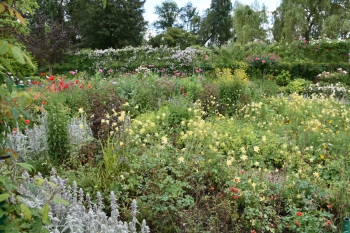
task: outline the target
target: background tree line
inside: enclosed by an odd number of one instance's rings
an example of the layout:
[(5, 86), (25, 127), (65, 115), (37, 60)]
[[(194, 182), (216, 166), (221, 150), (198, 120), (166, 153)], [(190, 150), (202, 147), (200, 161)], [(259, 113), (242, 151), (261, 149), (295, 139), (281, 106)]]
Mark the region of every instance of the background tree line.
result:
[[(12, 4), (18, 6), (18, 11), (22, 13), (28, 22), (28, 27), (24, 27), (18, 24), (16, 18), (6, 11), (1, 11), (0, 23), (1, 27), (0, 38), (13, 38), (25, 45), (40, 65), (62, 62), (65, 54), (75, 48), (105, 49), (110, 48), (122, 48), (128, 46), (139, 46), (143, 44), (148, 44), (156, 47), (161, 45), (186, 47), (194, 45), (207, 46), (219, 46), (230, 43), (245, 44), (258, 40), (267, 42), (276, 41), (290, 42), (302, 38), (308, 41), (326, 36), (332, 39), (338, 38), (345, 39), (349, 37), (350, 26), (349, 19), (350, 0), (282, 0), (280, 6), (274, 11), (269, 13), (264, 5), (260, 6), (257, 0), (250, 7), (237, 1), (233, 4), (230, 0), (212, 0), (209, 8), (200, 14), (196, 6), (189, 2), (180, 8), (174, 0), (164, 0), (161, 4), (156, 6), (154, 10), (159, 18), (154, 22), (146, 22), (143, 16), (145, 0), (106, 0), (107, 7), (104, 8), (104, 1), (98, 0), (12, 0)], [(147, 41), (147, 29), (155, 28), (156, 33), (149, 35)], [(30, 4), (34, 10), (30, 15), (24, 6)]]

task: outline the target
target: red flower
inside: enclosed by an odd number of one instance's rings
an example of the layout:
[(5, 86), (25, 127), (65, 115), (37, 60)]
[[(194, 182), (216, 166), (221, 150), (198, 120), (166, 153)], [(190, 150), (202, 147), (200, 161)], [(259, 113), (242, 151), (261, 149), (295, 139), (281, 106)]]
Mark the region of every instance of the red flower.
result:
[(33, 82), (34, 85), (38, 84), (38, 83), (35, 79)]
[(28, 120), (27, 118), (24, 122), (26, 123), (24, 124), (29, 124), (30, 122), (29, 118)]
[(296, 216), (300, 217), (301, 215), (302, 217), (303, 213), (299, 211), (299, 212), (296, 213)]
[(256, 231), (255, 230), (251, 230), (251, 233), (256, 233)]
[(41, 74), (42, 77), (45, 77), (46, 75), (45, 71), (44, 73), (43, 71)]
[(213, 191), (214, 189), (214, 187), (210, 187), (210, 190)]
[(245, 171), (242, 171), (241, 174), (244, 175), (245, 173)]
[(92, 85), (90, 84), (88, 84), (88, 88), (91, 89), (92, 87)]
[(61, 80), (59, 83), (60, 86), (63, 86), (64, 84), (63, 80), (62, 82)]
[(157, 173), (157, 171), (158, 170), (154, 169), (153, 168), (152, 173), (156, 174), (154, 173)]
[(234, 195), (234, 199), (237, 200), (239, 199), (239, 196), (238, 195)]
[(17, 132), (17, 129), (15, 128), (14, 127), (13, 132)]
[(79, 84), (79, 80), (75, 80), (75, 83), (78, 84)]
[(67, 82), (64, 86), (64, 89), (68, 89), (69, 88), (69, 84)]
[(79, 88), (84, 89), (84, 86), (82, 85), (79, 86), (81, 87)]
[(55, 76), (50, 76), (48, 79), (48, 80), (53, 81), (55, 78)]
[(42, 105), (46, 105), (48, 103), (44, 101), (43, 100)]
[(332, 205), (328, 204), (327, 207), (329, 209), (331, 209)]
[(240, 190), (234, 187), (233, 188), (232, 186), (231, 191), (238, 193), (236, 192), (240, 192), (238, 191)]
[(326, 226), (331, 226), (332, 224), (330, 220), (326, 220)]

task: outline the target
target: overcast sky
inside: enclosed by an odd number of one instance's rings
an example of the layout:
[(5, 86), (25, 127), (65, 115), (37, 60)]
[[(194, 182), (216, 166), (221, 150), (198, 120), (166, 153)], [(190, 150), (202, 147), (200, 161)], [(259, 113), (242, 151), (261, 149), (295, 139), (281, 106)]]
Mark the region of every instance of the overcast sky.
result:
[[(144, 13), (145, 20), (149, 22), (150, 24), (157, 20), (157, 16), (158, 15), (154, 14), (156, 5), (162, 5), (160, 4), (166, 0), (146, 0), (145, 5), (144, 3), (145, 11), (145, 15)], [(198, 11), (199, 9), (200, 16), (204, 10), (210, 7), (211, 0), (175, 0), (179, 8), (183, 7), (188, 3), (186, 2), (191, 2), (194, 7), (197, 7)], [(270, 12), (276, 9), (279, 5), (281, 1), (279, 0), (258, 0), (258, 1), (261, 7), (263, 3), (266, 6), (268, 11)], [(246, 5), (250, 5), (255, 1), (253, 0), (241, 0), (240, 3)], [(232, 0), (233, 5), (235, 2), (235, 0)]]

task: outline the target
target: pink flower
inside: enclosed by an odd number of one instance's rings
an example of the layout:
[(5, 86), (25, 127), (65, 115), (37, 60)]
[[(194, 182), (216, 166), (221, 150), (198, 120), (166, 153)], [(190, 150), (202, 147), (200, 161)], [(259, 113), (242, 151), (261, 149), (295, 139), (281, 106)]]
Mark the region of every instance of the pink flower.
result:
[(265, 64), (266, 61), (264, 60), (262, 60), (262, 64)]

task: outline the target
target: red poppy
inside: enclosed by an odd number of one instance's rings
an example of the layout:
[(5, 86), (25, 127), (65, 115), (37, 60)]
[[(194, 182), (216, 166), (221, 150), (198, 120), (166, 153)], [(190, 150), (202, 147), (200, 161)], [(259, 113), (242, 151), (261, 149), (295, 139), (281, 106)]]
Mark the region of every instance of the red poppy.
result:
[(327, 206), (328, 210), (329, 209), (333, 206), (329, 204)]
[(245, 173), (245, 171), (242, 171), (241, 174), (244, 175)]
[(43, 100), (42, 105), (46, 105), (48, 103), (44, 101)]
[(35, 79), (33, 82), (34, 85), (38, 84), (38, 83)]
[(239, 192), (239, 189), (238, 189), (234, 187), (233, 188), (232, 186), (231, 191), (235, 192)]
[(238, 195), (234, 195), (234, 199), (237, 200), (239, 199), (239, 196)]
[(62, 82), (61, 80), (59, 83), (60, 86), (63, 86), (64, 84), (63, 80)]
[(24, 124), (29, 124), (31, 122), (29, 121), (31, 120), (27, 119), (23, 121), (26, 123)]
[(79, 80), (75, 80), (75, 83), (78, 84), (79, 84)]
[(84, 89), (84, 86), (82, 85), (79, 86), (81, 87), (79, 88)]
[(45, 71), (44, 73), (43, 71), (41, 74), (42, 77), (45, 77), (46, 75)]
[(251, 230), (251, 233), (256, 233), (256, 231), (255, 230)]
[(58, 79), (61, 81), (63, 81), (63, 78), (61, 77)]
[(92, 85), (90, 84), (88, 84), (88, 88), (91, 89), (92, 87)]
[(64, 86), (64, 89), (68, 89), (69, 88), (69, 84), (67, 82)]
[(53, 81), (55, 78), (55, 76), (50, 76), (48, 79), (48, 80)]
[(301, 215), (302, 217), (303, 213), (299, 211), (299, 212), (296, 213), (296, 216), (300, 217)]

